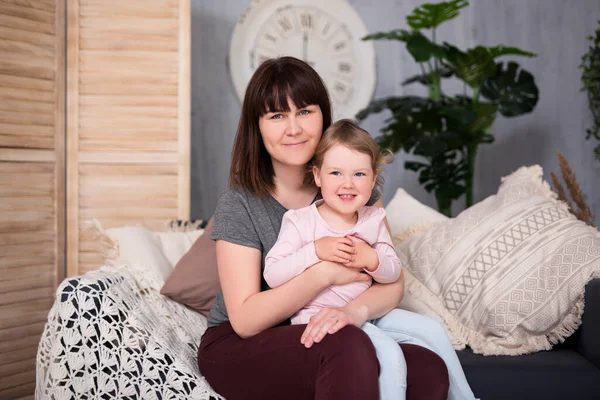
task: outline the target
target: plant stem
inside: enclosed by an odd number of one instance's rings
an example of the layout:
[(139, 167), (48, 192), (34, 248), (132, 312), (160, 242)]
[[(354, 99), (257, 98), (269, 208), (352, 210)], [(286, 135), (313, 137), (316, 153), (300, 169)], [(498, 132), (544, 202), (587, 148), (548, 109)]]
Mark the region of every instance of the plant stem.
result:
[[(432, 28), (432, 41), (435, 45), (436, 44), (436, 27)], [(434, 56), (434, 67), (437, 74), (438, 68), (438, 60), (436, 56)]]
[(480, 90), (479, 86), (478, 88), (474, 88), (473, 91), (472, 104), (479, 104)]
[(441, 95), (440, 78), (438, 74), (438, 71), (434, 69), (431, 63), (431, 61), (428, 61), (428, 65), (431, 71), (430, 75), (431, 79), (430, 94), (430, 99), (437, 101), (441, 99)]
[(436, 193), (436, 199), (438, 211), (444, 215), (450, 218), (451, 216), (451, 206), (452, 200), (446, 198), (442, 196), (439, 196), (437, 192)]
[(478, 144), (467, 144), (467, 153), (468, 173), (466, 181), (466, 206), (467, 208), (473, 205), (473, 190), (474, 180), (475, 164), (477, 152)]

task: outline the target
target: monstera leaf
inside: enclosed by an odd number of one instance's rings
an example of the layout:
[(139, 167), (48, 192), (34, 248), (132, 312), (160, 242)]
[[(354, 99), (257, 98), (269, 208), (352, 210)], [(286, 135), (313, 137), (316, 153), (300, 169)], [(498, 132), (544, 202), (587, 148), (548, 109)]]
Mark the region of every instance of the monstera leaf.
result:
[(497, 71), (495, 75), (487, 79), (483, 84), (481, 90), (482, 95), (493, 103), (497, 104), (499, 112), (506, 117), (512, 117), (531, 112), (537, 104), (538, 100), (539, 91), (532, 74), (523, 69), (519, 69), (519, 64), (515, 62), (508, 62), (505, 69), (503, 63), (497, 63)]
[(441, 58), (445, 55), (446, 51), (443, 47), (432, 42), (419, 31), (408, 31), (400, 29), (388, 32), (380, 32), (365, 36), (361, 40), (378, 40), (382, 39), (387, 40), (396, 40), (405, 42), (408, 50), (415, 60), (417, 62), (425, 62), (434, 57)]
[(459, 151), (453, 150), (440, 154), (433, 158), (427, 158), (428, 162), (412, 161), (405, 162), (405, 168), (418, 173), (418, 179), (420, 184), (424, 186), (425, 190), (429, 192), (434, 191), (439, 211), (448, 216), (451, 216), (451, 205), (452, 201), (458, 199), (466, 192), (466, 188), (464, 184), (465, 178), (468, 174), (468, 165), (463, 161), (456, 161), (462, 158)]
[(439, 111), (441, 115), (448, 117), (446, 124), (449, 130), (464, 132), (466, 141), (481, 143), (490, 143), (494, 140), (489, 134), (492, 125), (495, 120), (498, 109), (497, 105), (492, 103), (474, 103), (470, 97), (466, 96), (458, 96), (450, 102)]
[(392, 31), (386, 32), (379, 32), (364, 36), (361, 40), (365, 41), (370, 40), (396, 40), (406, 42), (410, 39), (412, 33), (404, 29), (397, 29)]
[(478, 46), (465, 52), (450, 44), (444, 42), (445, 50), (445, 61), (446, 67), (453, 71), (455, 75), (464, 81), (472, 88), (479, 88), (488, 77), (493, 76), (496, 72), (496, 66), (493, 58), (488, 48), (482, 46)]
[[(402, 82), (402, 87), (413, 83), (418, 82), (424, 85), (430, 85), (432, 82), (432, 74), (422, 74), (418, 75), (415, 75), (409, 78)], [(446, 68), (443, 68), (438, 71), (438, 76), (442, 78), (449, 78), (453, 76), (453, 72), (451, 70)]]
[(384, 110), (389, 109), (394, 115), (402, 115), (410, 113), (414, 109), (420, 109), (427, 106), (430, 102), (430, 100), (426, 98), (415, 96), (403, 96), (399, 97), (391, 97), (380, 99), (373, 101), (365, 108), (359, 111), (356, 115), (357, 120), (362, 120), (368, 117), (369, 115), (378, 113)]
[(454, 1), (442, 2), (435, 4), (424, 4), (414, 10), (406, 19), (409, 26), (413, 29), (426, 29), (435, 28), (443, 22), (454, 18), (459, 14), (460, 10), (468, 5), (468, 2), (464, 0), (452, 0)]
[(537, 55), (531, 52), (525, 51), (515, 47), (506, 47), (502, 45), (499, 45), (494, 47), (489, 47), (487, 48), (491, 56), (495, 58), (506, 55), (515, 55), (531, 57), (536, 57)]
[(412, 31), (410, 39), (406, 43), (408, 52), (412, 55), (416, 62), (426, 62), (433, 57), (440, 59), (445, 56), (446, 52), (444, 48), (432, 42), (419, 31)]

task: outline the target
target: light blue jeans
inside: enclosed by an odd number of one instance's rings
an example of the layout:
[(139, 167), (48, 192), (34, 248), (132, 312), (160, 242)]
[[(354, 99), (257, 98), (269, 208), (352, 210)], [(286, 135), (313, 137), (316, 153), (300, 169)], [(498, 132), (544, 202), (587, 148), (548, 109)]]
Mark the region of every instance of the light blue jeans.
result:
[(419, 314), (400, 309), (394, 309), (382, 317), (365, 323), (362, 328), (369, 336), (373, 342), (380, 365), (379, 383), (381, 400), (404, 400), (406, 396), (406, 379), (407, 367), (402, 351), (398, 343), (411, 344), (422, 346), (434, 352), (442, 358), (446, 364), (449, 374), (449, 384), (448, 400), (471, 400), (476, 399), (467, 381), (457, 356), (449, 338), (445, 331), (437, 321)]

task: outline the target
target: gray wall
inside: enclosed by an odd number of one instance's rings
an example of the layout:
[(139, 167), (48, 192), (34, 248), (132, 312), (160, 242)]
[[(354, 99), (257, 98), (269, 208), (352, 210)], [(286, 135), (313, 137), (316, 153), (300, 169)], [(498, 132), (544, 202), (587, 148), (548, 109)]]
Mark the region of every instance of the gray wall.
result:
[[(600, 0), (473, 0), (459, 17), (442, 25), (437, 36), (464, 49), (478, 44), (515, 46), (537, 53), (537, 58), (516, 60), (534, 75), (540, 91), (540, 101), (532, 114), (512, 119), (498, 117), (492, 131), (496, 139), (493, 144), (481, 146), (477, 160), (474, 198), (478, 201), (496, 192), (501, 178), (523, 165), (540, 164), (544, 169), (544, 177), (548, 180), (550, 171), (558, 172), (556, 153), (559, 149), (571, 163), (598, 223), (600, 211), (600, 161), (593, 160), (592, 142), (585, 140), (585, 129), (592, 123), (585, 96), (580, 90), (580, 60), (588, 45), (585, 38), (593, 33), (600, 18)], [(236, 21), (248, 4), (250, 0), (192, 0), (192, 217), (212, 216), (219, 194), (226, 188), (230, 155), (241, 104), (235, 95), (227, 68), (227, 56), (231, 35)], [(417, 86), (401, 87), (399, 83), (419, 70), (400, 42), (375, 42), (377, 62), (377, 86), (374, 98), (395, 95), (425, 93)], [(363, 18), (370, 32), (406, 28), (404, 17), (425, 0), (349, 0)], [(405, 155), (397, 155), (395, 162), (386, 168), (383, 201), (388, 202), (399, 185), (422, 202), (435, 207), (434, 197), (419, 186), (415, 173), (403, 170)], [(376, 136), (386, 114), (369, 117), (362, 125)], [(447, 93), (461, 91), (462, 87), (451, 81), (445, 88)], [(464, 208), (464, 201), (460, 200), (454, 204), (454, 215)]]

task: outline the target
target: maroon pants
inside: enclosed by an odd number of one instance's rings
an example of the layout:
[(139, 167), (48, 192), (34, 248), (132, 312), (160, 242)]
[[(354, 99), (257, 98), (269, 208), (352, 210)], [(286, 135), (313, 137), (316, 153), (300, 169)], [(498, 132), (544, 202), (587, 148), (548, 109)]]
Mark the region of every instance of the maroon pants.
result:
[[(333, 335), (326, 335), (322, 341), (307, 349), (299, 342), (306, 325), (292, 325), (272, 328), (247, 339), (241, 339), (227, 322), (217, 327), (209, 328), (203, 336), (198, 353), (198, 363), (200, 371), (214, 389), (228, 400), (247, 399), (326, 400), (354, 400), (379, 400), (378, 378), (379, 367), (374, 348), (368, 336), (361, 329), (354, 326), (347, 326)], [(446, 400), (450, 381), (445, 364), (441, 358), (427, 349), (413, 345), (401, 345), (408, 367), (407, 384), (407, 400)]]

